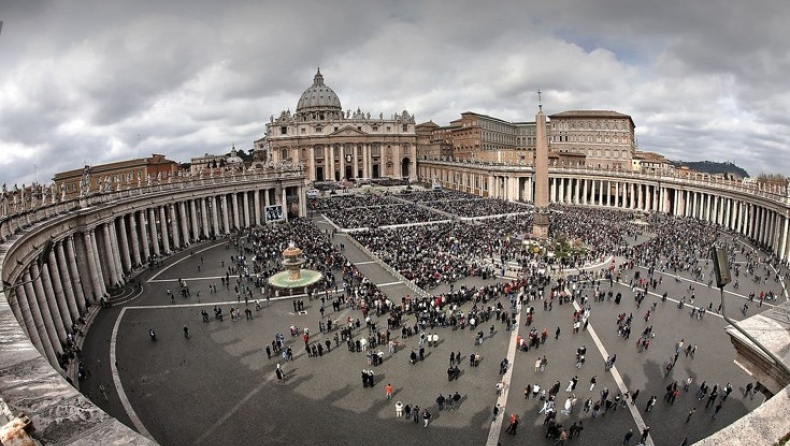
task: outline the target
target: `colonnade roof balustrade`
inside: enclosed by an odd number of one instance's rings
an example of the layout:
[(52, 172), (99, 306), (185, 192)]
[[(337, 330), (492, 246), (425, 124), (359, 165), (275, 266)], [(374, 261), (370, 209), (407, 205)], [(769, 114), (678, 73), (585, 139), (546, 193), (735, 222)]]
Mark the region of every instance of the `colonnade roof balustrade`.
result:
[(157, 180), (138, 187), (137, 181), (113, 183), (107, 191), (91, 190), (87, 196), (65, 199), (59, 194), (45, 193), (46, 188), (39, 185), (32, 187), (33, 193), (27, 195), (25, 199), (26, 203), (14, 202), (11, 192), (0, 197), (0, 242), (4, 241), (15, 232), (35, 222), (47, 219), (53, 216), (90, 207), (111, 204), (128, 197), (137, 197), (147, 195), (171, 193), (201, 187), (208, 187), (247, 183), (270, 179), (303, 179), (305, 175), (304, 166), (285, 164), (258, 170), (252, 169), (242, 172), (232, 172), (226, 175), (213, 177), (198, 175), (175, 176), (165, 180)]

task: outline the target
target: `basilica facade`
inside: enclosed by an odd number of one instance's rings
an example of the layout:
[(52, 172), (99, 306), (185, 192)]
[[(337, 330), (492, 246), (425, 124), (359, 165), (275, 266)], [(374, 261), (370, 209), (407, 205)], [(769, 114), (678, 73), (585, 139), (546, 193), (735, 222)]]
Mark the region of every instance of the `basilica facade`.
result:
[(415, 132), (415, 118), (405, 110), (387, 117), (380, 113), (377, 117), (358, 109), (344, 111), (336, 93), (324, 83), (324, 79), (319, 69), (314, 77), (313, 84), (301, 95), (294, 113), (289, 110), (282, 111), (278, 117), (272, 116), (266, 126), (265, 136), (254, 143), (254, 154), (256, 161), (287, 162), (305, 166), (307, 181), (335, 181), (385, 178), (383, 177), (416, 179), (417, 136)]

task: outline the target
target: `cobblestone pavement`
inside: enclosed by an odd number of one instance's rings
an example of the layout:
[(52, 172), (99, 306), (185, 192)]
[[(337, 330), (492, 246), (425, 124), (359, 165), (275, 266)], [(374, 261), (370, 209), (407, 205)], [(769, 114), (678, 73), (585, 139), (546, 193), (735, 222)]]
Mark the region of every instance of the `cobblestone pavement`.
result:
[[(111, 415), (134, 427), (119, 398), (118, 387), (113, 385), (109, 348), (115, 341), (118, 376), (134, 412), (151, 435), (163, 445), (314, 444), (426, 444), (483, 445), (490, 437), (500, 361), (507, 356), (512, 336), (497, 322), (494, 336), (475, 347), (471, 330), (435, 329), (440, 339), (437, 347), (427, 347), (425, 360), (411, 366), (408, 356), (417, 338), (401, 339), (398, 353), (385, 355), (383, 365), (369, 367), (364, 353), (352, 353), (318, 330), (318, 301), (305, 300), (306, 314), (295, 313), (290, 298), (274, 300), (253, 313), (253, 319), (215, 321), (211, 309), (219, 303), (227, 315), (230, 306), (243, 307), (233, 291), (220, 289), (221, 262), (233, 253), (223, 243), (194, 245), (189, 252), (176, 253), (161, 269), (142, 272), (137, 279), (145, 284), (142, 294), (123, 308), (114, 307), (99, 314), (83, 347), (91, 375), (80, 387)], [(619, 444), (628, 429), (641, 429), (630, 412), (622, 409), (594, 419), (580, 407), (588, 397), (599, 398), (601, 389), (608, 388), (612, 397), (619, 392), (614, 370), (628, 390), (640, 389), (636, 407), (647, 425), (655, 445), (677, 445), (685, 436), (692, 442), (711, 434), (756, 407), (762, 398), (742, 398), (742, 389), (750, 377), (733, 363), (734, 350), (724, 332), (725, 322), (712, 310), (701, 320), (691, 319), (689, 308), (678, 309), (677, 300), (695, 286), (695, 305), (718, 307), (719, 291), (682, 275), (679, 283), (666, 272), (661, 284), (638, 309), (629, 286), (615, 283), (610, 288), (625, 295), (622, 302), (590, 302), (592, 313), (588, 330), (572, 334), (572, 306), (555, 304), (551, 311), (544, 311), (542, 301), (529, 303), (535, 307), (535, 328), (549, 330), (549, 340), (537, 350), (515, 353), (504, 417), (516, 412), (521, 422), (515, 437), (495, 429), (490, 438), (505, 445), (531, 439), (547, 445), (542, 415), (538, 415), (539, 401), (524, 398), (523, 389), (534, 382), (546, 389), (559, 380), (561, 387), (556, 406), (563, 407), (568, 381), (576, 375), (578, 405), (571, 414), (556, 417), (567, 429), (575, 420), (584, 422), (581, 444)], [(347, 257), (395, 300), (411, 291), (345, 240), (343, 235), (336, 235), (335, 243), (345, 242)], [(735, 389), (715, 420), (712, 409), (692, 396), (704, 379), (709, 385), (731, 383)], [(317, 359), (304, 356), (302, 339), (288, 336), (289, 326), (309, 327), (315, 340), (331, 339), (333, 349)], [(740, 289), (727, 292), (729, 315), (737, 319), (748, 291), (781, 290), (780, 283), (759, 284), (742, 278)], [(277, 333), (284, 333), (297, 356), (287, 364), (279, 358), (268, 359), (263, 349)], [(395, 417), (396, 401), (430, 410), (433, 416), (428, 427)], [(681, 354), (669, 377), (663, 371), (679, 338), (699, 346), (693, 360)], [(663, 402), (664, 388), (674, 380), (681, 381), (692, 375), (691, 395), (683, 392), (672, 406)], [(627, 341), (617, 336), (616, 316), (622, 312), (634, 314), (634, 335)], [(461, 404), (453, 411), (438, 411), (436, 396), (456, 392), (462, 395)], [(462, 354), (460, 379), (448, 382), (446, 371), (451, 351)], [(655, 335), (647, 352), (638, 353), (635, 344), (640, 330), (651, 324)], [(166, 290), (177, 290), (177, 279), (187, 280), (192, 296), (170, 303)], [(613, 372), (604, 371), (604, 357), (592, 336), (594, 330), (606, 354), (618, 354)], [(588, 349), (586, 365), (575, 369), (575, 350), (584, 344)], [(376, 386), (363, 389), (361, 370), (374, 369)], [(336, 321), (362, 314), (348, 309), (333, 314), (329, 305), (327, 315)], [(535, 358), (546, 354), (548, 361), (546, 372), (534, 373)], [(274, 370), (277, 363), (282, 363), (288, 376), (284, 383), (276, 382)], [(483, 357), (479, 367), (470, 367), (468, 357), (475, 351)], [(659, 397), (655, 409), (645, 414), (644, 407), (651, 395)], [(108, 400), (96, 396), (99, 383), (110, 389)], [(483, 285), (481, 278), (465, 279), (467, 286)], [(388, 402), (384, 388), (390, 382), (395, 392)], [(643, 316), (655, 301), (657, 307), (646, 323)], [(149, 327), (157, 330), (158, 342), (152, 342), (148, 336)], [(210, 295), (207, 285), (215, 281), (220, 292)], [(212, 316), (209, 323), (200, 321), (203, 308)], [(519, 335), (526, 336), (529, 330), (521, 320)], [(189, 325), (191, 338), (183, 337), (182, 326)], [(590, 377), (597, 376), (596, 387), (590, 392)], [(686, 418), (691, 407), (697, 410), (687, 424)], [(559, 339), (553, 339), (557, 326), (562, 330)], [(666, 291), (670, 298), (662, 303), (660, 295)], [(117, 337), (113, 342), (112, 333), (117, 322)], [(587, 290), (594, 285), (578, 283)], [(609, 282), (599, 285), (608, 291)], [(446, 285), (432, 291), (446, 291)], [(414, 324), (413, 315), (405, 321)]]

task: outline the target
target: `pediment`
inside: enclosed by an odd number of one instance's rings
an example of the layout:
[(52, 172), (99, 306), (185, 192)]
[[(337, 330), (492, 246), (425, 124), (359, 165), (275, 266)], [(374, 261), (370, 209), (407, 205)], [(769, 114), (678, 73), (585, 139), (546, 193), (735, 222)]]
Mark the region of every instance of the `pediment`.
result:
[(340, 128), (336, 131), (330, 134), (330, 136), (353, 136), (368, 135), (368, 134), (350, 125), (345, 126)]

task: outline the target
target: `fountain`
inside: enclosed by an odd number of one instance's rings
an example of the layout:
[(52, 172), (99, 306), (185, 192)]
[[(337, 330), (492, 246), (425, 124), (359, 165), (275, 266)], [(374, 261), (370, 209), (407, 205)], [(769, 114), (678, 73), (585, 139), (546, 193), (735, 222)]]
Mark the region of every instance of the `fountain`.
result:
[(307, 292), (310, 286), (314, 285), (323, 278), (322, 273), (315, 271), (301, 268), (305, 261), (302, 255), (302, 250), (295, 246), (294, 242), (290, 242), (288, 247), (283, 252), (283, 259), (282, 264), (285, 270), (271, 276), (268, 281), (271, 286), (279, 290), (288, 290), (290, 295), (297, 291)]

